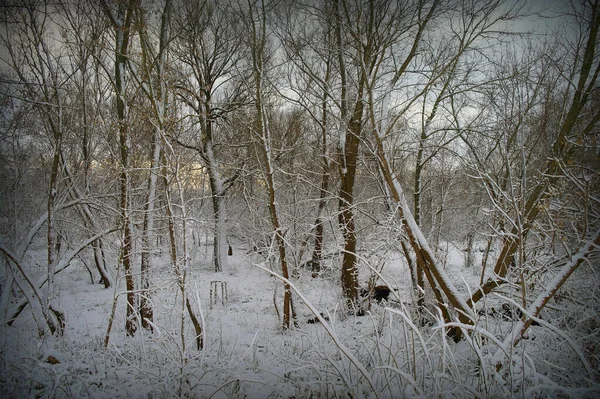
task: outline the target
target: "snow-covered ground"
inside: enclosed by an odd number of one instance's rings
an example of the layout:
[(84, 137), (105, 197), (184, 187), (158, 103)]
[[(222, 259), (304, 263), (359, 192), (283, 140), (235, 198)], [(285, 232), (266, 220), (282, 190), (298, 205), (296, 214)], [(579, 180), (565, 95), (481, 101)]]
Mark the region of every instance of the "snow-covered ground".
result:
[[(212, 398), (307, 398), (349, 397), (362, 398), (435, 397), (559, 397), (560, 387), (539, 368), (541, 360), (553, 362), (547, 355), (556, 340), (539, 327), (531, 327), (529, 341), (510, 351), (499, 372), (491, 361), (498, 348), (495, 340), (508, 332), (513, 321), (503, 321), (484, 315), (480, 328), (490, 332), (489, 338), (479, 333), (457, 344), (444, 337), (444, 330), (437, 327), (434, 313), (430, 325), (420, 326), (412, 306), (410, 274), (398, 253), (390, 252), (381, 273), (386, 283), (397, 290), (388, 304), (373, 303), (370, 311), (363, 317), (350, 316), (343, 311), (338, 271), (333, 268), (314, 280), (309, 270), (300, 270), (292, 281), (311, 305), (329, 319), (327, 327), (319, 323), (308, 323), (316, 317), (298, 295), (293, 295), (298, 326), (287, 331), (281, 330), (274, 303), (282, 309), (282, 282), (257, 266), (270, 267), (261, 254), (247, 253), (247, 248), (236, 244), (227, 270), (217, 274), (211, 270), (209, 253), (199, 249), (188, 263), (187, 287), (197, 311), (204, 315), (205, 349), (196, 351), (192, 327), (181, 304), (181, 296), (166, 256), (157, 262), (152, 275), (155, 290), (152, 294), (156, 329), (154, 334), (140, 329), (134, 338), (124, 334), (125, 297), (121, 295), (108, 347), (104, 343), (113, 297), (124, 291), (124, 281), (115, 289), (91, 283), (89, 273), (79, 260), (55, 277), (59, 294), (55, 304), (66, 314), (67, 324), (63, 337), (38, 337), (30, 315), (26, 312), (10, 327), (3, 323), (0, 330), (0, 398), (38, 397), (43, 398), (162, 398), (175, 397)], [(478, 284), (481, 268), (475, 267), (466, 270), (460, 266), (464, 261), (459, 249), (450, 247), (445, 268), (463, 294)], [(210, 303), (211, 281), (226, 282), (228, 296), (223, 302), (219, 283), (219, 301)], [(563, 395), (589, 398), (600, 394), (599, 390), (579, 390), (572, 387)], [(359, 281), (365, 283), (369, 276), (369, 268), (362, 262)], [(570, 367), (578, 361), (570, 357), (556, 367)], [(185, 316), (182, 340), (182, 312)]]

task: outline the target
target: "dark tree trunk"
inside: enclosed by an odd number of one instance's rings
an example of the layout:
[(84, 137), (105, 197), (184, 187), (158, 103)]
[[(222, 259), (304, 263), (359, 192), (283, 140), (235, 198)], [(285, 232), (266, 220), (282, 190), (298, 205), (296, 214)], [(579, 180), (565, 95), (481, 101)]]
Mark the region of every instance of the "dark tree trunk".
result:
[[(114, 81), (115, 86), (117, 121), (118, 119), (120, 164), (121, 170), (119, 179), (120, 187), (120, 204), (122, 236), (121, 261), (124, 269), (127, 295), (125, 330), (128, 336), (134, 335), (137, 329), (136, 319), (135, 287), (131, 261), (132, 253), (132, 238), (131, 223), (129, 211), (129, 151), (129, 133), (127, 123), (125, 92), (125, 78), (123, 74), (126, 69), (130, 31), (136, 1), (130, 1), (126, 3), (121, 3), (118, 7), (116, 21), (125, 21), (120, 25), (115, 25), (116, 39)], [(112, 10), (107, 10), (110, 15)]]
[(362, 124), (363, 104), (360, 100), (355, 103), (355, 108), (346, 133), (346, 139), (341, 161), (341, 186), (339, 196), (339, 215), (338, 219), (341, 231), (344, 238), (344, 251), (342, 263), (342, 270), (341, 279), (343, 294), (346, 299), (349, 310), (357, 311), (358, 290), (358, 272), (356, 264), (356, 248), (357, 244), (353, 205), (354, 201), (354, 196), (353, 192), (356, 174), (356, 169)]

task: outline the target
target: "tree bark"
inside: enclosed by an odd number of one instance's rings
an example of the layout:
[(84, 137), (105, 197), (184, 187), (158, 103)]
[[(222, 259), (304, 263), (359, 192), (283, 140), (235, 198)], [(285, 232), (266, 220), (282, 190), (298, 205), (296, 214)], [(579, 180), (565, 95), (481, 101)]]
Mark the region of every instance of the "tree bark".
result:
[(339, 208), (339, 215), (338, 220), (344, 240), (344, 246), (341, 278), (343, 294), (346, 299), (349, 310), (357, 310), (358, 290), (358, 271), (356, 265), (356, 250), (357, 244), (356, 231), (353, 206), (354, 200), (354, 188), (358, 155), (358, 150), (362, 125), (363, 104), (361, 100), (357, 100), (354, 111), (346, 133), (345, 145), (340, 163), (341, 171), (341, 183), (338, 206)]
[[(228, 258), (228, 249), (226, 229), (226, 222), (225, 193), (226, 189), (223, 186), (223, 181), (218, 170), (219, 166), (214, 156), (209, 156), (210, 162), (207, 163), (207, 168), (209, 172), (209, 181), (211, 189), (211, 198), (213, 210), (213, 263), (215, 272), (220, 272), (227, 268)], [(205, 145), (205, 148), (210, 145), (210, 153), (212, 154), (212, 143)]]

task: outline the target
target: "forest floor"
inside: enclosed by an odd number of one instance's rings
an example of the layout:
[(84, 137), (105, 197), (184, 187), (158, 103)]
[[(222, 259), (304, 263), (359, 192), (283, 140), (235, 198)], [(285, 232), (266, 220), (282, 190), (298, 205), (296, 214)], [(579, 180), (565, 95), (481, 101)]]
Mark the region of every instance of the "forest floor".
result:
[[(209, 398), (292, 398), (365, 397), (369, 398), (494, 396), (501, 393), (523, 391), (539, 383), (525, 366), (511, 367), (509, 376), (478, 372), (477, 351), (485, 347), (462, 342), (457, 344), (446, 338), (432, 316), (433, 324), (419, 327), (412, 323), (410, 273), (399, 254), (391, 252), (380, 273), (388, 285), (395, 289), (388, 303), (373, 303), (365, 316), (357, 317), (343, 312), (338, 270), (326, 269), (319, 278), (312, 278), (309, 270), (299, 270), (292, 281), (313, 306), (328, 319), (329, 333), (323, 324), (314, 323), (315, 316), (298, 295), (293, 295), (298, 326), (286, 331), (281, 328), (275, 304), (281, 313), (283, 284), (258, 266), (269, 267), (260, 254), (249, 253), (242, 244), (234, 246), (227, 270), (217, 274), (211, 270), (211, 254), (203, 248), (197, 249), (189, 263), (187, 278), (188, 294), (204, 318), (205, 346), (203, 351), (196, 350), (191, 324), (181, 304), (181, 295), (166, 256), (157, 263), (151, 275), (155, 289), (152, 294), (155, 332), (140, 329), (134, 337), (126, 337), (124, 330), (125, 301), (123, 280), (115, 289), (92, 283), (89, 272), (80, 260), (55, 277), (58, 291), (56, 304), (66, 315), (66, 330), (62, 337), (38, 337), (30, 313), (25, 313), (9, 327), (3, 323), (0, 329), (0, 397), (7, 398), (159, 398), (178, 397)], [(455, 283), (463, 293), (478, 283), (480, 268), (462, 269), (462, 254), (455, 248), (448, 252), (446, 267), (449, 275), (457, 276)], [(108, 347), (103, 346), (114, 296), (120, 297)], [(493, 331), (499, 336), (510, 331), (510, 323), (498, 322)], [(360, 283), (365, 285), (371, 270), (363, 265), (360, 271)], [(217, 282), (218, 301), (210, 301), (211, 282)], [(223, 299), (220, 282), (226, 284), (227, 296)], [(526, 353), (536, 353), (535, 343)], [(186, 316), (182, 328), (182, 313)]]

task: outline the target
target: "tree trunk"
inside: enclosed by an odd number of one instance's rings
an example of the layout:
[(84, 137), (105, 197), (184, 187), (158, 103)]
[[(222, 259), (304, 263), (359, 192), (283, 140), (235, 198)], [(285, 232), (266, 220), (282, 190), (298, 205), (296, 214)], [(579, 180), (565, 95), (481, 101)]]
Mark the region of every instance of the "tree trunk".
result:
[(356, 251), (357, 241), (353, 207), (354, 197), (353, 191), (355, 182), (358, 153), (362, 123), (363, 105), (362, 100), (358, 100), (355, 105), (355, 108), (347, 130), (345, 144), (340, 162), (341, 168), (341, 185), (339, 195), (339, 215), (338, 220), (344, 240), (344, 250), (342, 264), (341, 280), (343, 293), (349, 310), (361, 312), (358, 308), (358, 271), (356, 265)]
[[(267, 35), (267, 13), (262, 2), (256, 15), (254, 9), (250, 6), (248, 16), (250, 20), (252, 69), (254, 81), (254, 87), (256, 118), (254, 129), (261, 142), (260, 152), (262, 156), (263, 170), (268, 192), (268, 206), (275, 237), (275, 242), (277, 246), (282, 275), (287, 281), (289, 277), (284, 235), (279, 221), (276, 202), (276, 193), (273, 175), (274, 171), (274, 165), (272, 161), (272, 152), (271, 147), (273, 143), (269, 126), (266, 105), (263, 101), (263, 83), (266, 79), (265, 72), (265, 63)], [(289, 330), (292, 319), (295, 319), (290, 285), (284, 281), (283, 328)]]
[[(215, 272), (220, 272), (227, 268), (228, 258), (228, 249), (226, 229), (226, 214), (223, 182), (218, 171), (218, 165), (214, 156), (207, 157), (210, 161), (207, 167), (209, 170), (209, 179), (211, 190), (211, 198), (212, 202), (214, 223), (213, 228), (213, 262)], [(212, 144), (210, 144), (211, 148), (210, 152), (212, 153)]]
[(316, 226), (315, 231), (315, 239), (314, 248), (311, 259), (311, 267), (312, 277), (314, 278), (318, 277), (321, 270), (322, 255), (323, 241), (323, 224), (320, 218), (318, 217), (315, 222)]
[[(3, 320), (8, 320), (9, 312), (9, 307), (11, 300), (11, 296), (13, 289), (14, 279), (11, 267), (6, 267), (5, 272), (5, 278), (3, 283), (0, 287), (1, 291), (0, 298), (0, 317)], [(9, 261), (9, 259), (4, 253), (4, 261), (7, 266)]]
[[(420, 226), (421, 224), (422, 177), (423, 167), (422, 161), (423, 155), (423, 145), (426, 138), (424, 131), (423, 130), (419, 144), (419, 148), (417, 152), (417, 159), (415, 165), (414, 190), (414, 216), (416, 224)], [(420, 316), (424, 310), (425, 302), (425, 292), (424, 279), (425, 273), (423, 264), (421, 258), (417, 256), (415, 264), (416, 285), (415, 287), (417, 299), (417, 312)]]
[(94, 259), (96, 267), (101, 277), (101, 282), (105, 288), (109, 288), (111, 284), (106, 269), (106, 265), (105, 258), (102, 241), (103, 240), (99, 239), (93, 243), (92, 242), (92, 246), (94, 254)]
[[(311, 269), (313, 278), (317, 277), (321, 270), (322, 255), (324, 226), (321, 218), (327, 204), (327, 196), (329, 188), (330, 172), (330, 163), (328, 159), (327, 131), (328, 121), (328, 106), (327, 104), (328, 94), (326, 89), (323, 93), (323, 99), (321, 105), (321, 118), (320, 122), (321, 128), (321, 144), (322, 172), (318, 206), (317, 217), (315, 223), (315, 239), (314, 248), (311, 260)], [(327, 61), (325, 82), (329, 84), (331, 66), (331, 62)]]
[(141, 290), (139, 303), (142, 326), (152, 331), (153, 311), (150, 300), (150, 275), (151, 261), (153, 253), (152, 248), (154, 237), (155, 207), (157, 184), (162, 149), (161, 138), (165, 128), (165, 120), (168, 107), (166, 85), (164, 73), (166, 66), (168, 49), (171, 1), (167, 0), (164, 5), (161, 17), (161, 24), (158, 51), (158, 55), (155, 60), (153, 52), (148, 50), (152, 46), (148, 39), (148, 33), (145, 29), (147, 26), (144, 12), (140, 10), (138, 27), (140, 39), (143, 66), (147, 75), (146, 89), (145, 91), (151, 104), (155, 120), (155, 126), (152, 141), (150, 172), (148, 183), (148, 192), (143, 227), (140, 275)]
[(134, 335), (137, 329), (135, 318), (136, 318), (135, 287), (131, 261), (132, 253), (132, 238), (131, 223), (129, 211), (129, 171), (130, 141), (127, 120), (127, 108), (125, 96), (125, 71), (127, 62), (130, 31), (136, 0), (131, 0), (126, 3), (119, 3), (115, 16), (107, 6), (105, 10), (113, 22), (116, 35), (114, 74), (114, 86), (116, 101), (116, 110), (118, 123), (120, 168), (119, 184), (120, 194), (119, 202), (122, 234), (121, 261), (124, 270), (127, 294), (125, 329), (128, 336)]
[(140, 275), (140, 287), (141, 291), (139, 304), (142, 327), (152, 331), (153, 311), (150, 301), (150, 278), (151, 260), (153, 251), (154, 237), (155, 207), (158, 173), (161, 151), (159, 131), (155, 131), (154, 134), (152, 148), (152, 156), (150, 168), (150, 174), (148, 182), (148, 193), (143, 224)]
[[(71, 186), (70, 195), (76, 201), (82, 202), (80, 207), (77, 208), (78, 212), (86, 226), (91, 226), (94, 231), (98, 231), (99, 228), (90, 208), (88, 204), (83, 201), (84, 197), (78, 188), (74, 181), (71, 173), (65, 159), (61, 156), (62, 169), (65, 176), (68, 180)], [(102, 238), (100, 238), (92, 243), (92, 248), (94, 256), (94, 262), (99, 273), (101, 282), (105, 288), (109, 288), (111, 284), (108, 274), (106, 264)], [(87, 183), (85, 189), (88, 190)]]
[(326, 158), (326, 154), (324, 152), (323, 157), (325, 158), (324, 162), (318, 207), (317, 213), (317, 217), (315, 221), (315, 239), (314, 248), (311, 259), (311, 267), (312, 277), (317, 278), (321, 270), (323, 243), (324, 226), (323, 221), (321, 218), (327, 204), (327, 195), (329, 187), (329, 164)]
[[(162, 160), (161, 175), (164, 186), (166, 208), (166, 214), (168, 227), (170, 248), (171, 262), (177, 280), (177, 284), (180, 290), (184, 307), (187, 311), (195, 331), (196, 335), (195, 337), (197, 350), (203, 349), (204, 343), (202, 326), (192, 307), (187, 294), (186, 281), (186, 269), (185, 264), (183, 269), (180, 267), (177, 246), (175, 230), (175, 223), (173, 214), (169, 180), (167, 174), (166, 162), (164, 153), (162, 153)], [(182, 313), (182, 330), (184, 321)], [(181, 343), (185, 347), (185, 340)], [(185, 242), (185, 233), (183, 242)], [(187, 256), (185, 252), (183, 256)], [(184, 228), (185, 231), (185, 223)]]
[[(49, 189), (48, 187), (47, 210), (47, 277), (48, 281), (47, 286), (47, 296), (46, 300), (47, 314), (50, 315), (52, 306), (51, 303), (54, 296), (54, 278), (56, 266), (58, 259), (58, 249), (60, 245), (60, 239), (57, 234), (55, 223), (55, 203), (58, 191), (58, 180), (62, 141), (62, 133), (58, 131), (54, 135), (54, 152), (50, 176)], [(52, 319), (48, 318), (48, 325), (52, 335), (56, 332), (61, 333), (60, 326), (63, 322), (59, 319), (57, 320), (59, 328), (58, 330)], [(62, 313), (56, 313), (57, 317)]]
[[(284, 236), (279, 220), (276, 203), (276, 195), (273, 174), (273, 168), (270, 149), (271, 147), (270, 133), (266, 124), (264, 112), (261, 99), (262, 93), (259, 79), (257, 79), (257, 111), (259, 115), (257, 124), (261, 136), (263, 157), (269, 200), (268, 206), (271, 218), (272, 225), (275, 235), (275, 242), (277, 246), (282, 273), (282, 275), (287, 281), (289, 278), (289, 273), (286, 255)], [(287, 282), (284, 282), (283, 329), (289, 329), (292, 321), (295, 317), (291, 293), (291, 288)], [(262, 72), (262, 67), (259, 71)]]

